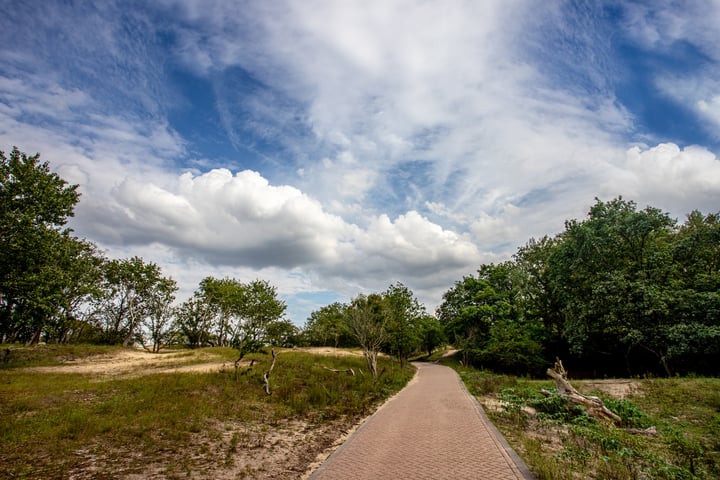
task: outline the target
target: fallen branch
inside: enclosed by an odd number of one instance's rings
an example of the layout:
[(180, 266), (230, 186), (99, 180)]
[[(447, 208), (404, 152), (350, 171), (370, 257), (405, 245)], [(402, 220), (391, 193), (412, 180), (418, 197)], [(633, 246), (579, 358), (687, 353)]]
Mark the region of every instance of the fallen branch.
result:
[(655, 426), (650, 427), (646, 429), (627, 428), (623, 430), (630, 434), (636, 435), (640, 435), (653, 437), (657, 437), (657, 430)]
[[(548, 368), (547, 374), (555, 380), (556, 389), (559, 394), (567, 399), (571, 403), (584, 406), (590, 415), (597, 418), (603, 418), (611, 420), (615, 422), (622, 422), (621, 418), (606, 407), (600, 398), (581, 394), (571, 385), (567, 379), (567, 374), (561, 362), (558, 358), (555, 364), (555, 369)], [(547, 395), (552, 393), (544, 389), (542, 393)]]
[(264, 374), (263, 376), (265, 385), (265, 390), (266, 394), (270, 395), (271, 394), (269, 385), (269, 381), (271, 373), (275, 365), (275, 360), (276, 362), (277, 355), (274, 349), (274, 347), (271, 351), (272, 357), (272, 362), (269, 368)]
[(351, 368), (345, 370), (341, 369), (335, 369), (324, 366), (322, 367), (325, 369), (336, 373), (340, 373), (342, 372), (347, 374), (351, 376), (355, 376), (355, 371)]

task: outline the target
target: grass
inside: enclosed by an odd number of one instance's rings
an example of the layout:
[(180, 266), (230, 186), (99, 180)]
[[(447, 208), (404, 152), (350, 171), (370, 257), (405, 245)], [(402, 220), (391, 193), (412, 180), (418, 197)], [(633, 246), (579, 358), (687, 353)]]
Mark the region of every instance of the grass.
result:
[[(601, 479), (709, 479), (720, 478), (720, 379), (708, 378), (638, 379), (639, 391), (625, 399), (614, 398), (600, 391), (586, 392), (601, 397), (609, 408), (622, 418), (622, 424), (617, 426), (591, 418), (583, 408), (570, 406), (560, 396), (546, 397), (539, 392), (542, 388), (554, 390), (553, 382), (498, 375), (464, 367), (452, 359), (442, 361), (457, 370), (470, 391), (485, 405), (489, 416), (539, 480), (592, 478)], [(626, 428), (644, 429), (651, 426), (657, 427), (657, 437), (633, 435)], [(581, 391), (583, 382), (573, 382)]]
[(0, 369), (7, 369), (20, 367), (37, 366), (53, 366), (80, 359), (86, 359), (91, 357), (114, 354), (123, 349), (118, 346), (94, 345), (77, 344), (57, 345), (38, 345), (30, 347), (2, 344), (0, 347), (1, 350), (9, 349), (10, 355), (6, 361), (0, 363)]
[[(0, 417), (4, 420), (0, 433), (0, 463), (9, 478), (102, 478), (147, 473), (148, 465), (153, 465), (159, 475), (167, 478), (215, 475), (218, 468), (233, 467), (239, 451), (271, 445), (272, 433), (291, 424), (315, 426), (342, 419), (347, 423), (371, 412), (378, 403), (405, 385), (414, 372), (383, 358), (380, 363), (381, 377), (376, 381), (368, 375), (350, 375), (334, 373), (322, 367), (358, 370), (365, 367), (363, 359), (356, 357), (327, 357), (288, 351), (279, 355), (270, 380), (272, 395), (265, 395), (261, 373), (269, 366), (270, 355), (259, 353), (247, 357), (256, 361), (254, 369), (235, 378), (233, 369), (204, 373), (177, 372), (137, 376), (99, 378), (95, 375), (28, 371), (17, 367), (57, 364), (57, 358), (69, 355), (65, 348), (52, 346), (16, 358), (0, 370)], [(232, 360), (235, 354), (231, 349), (206, 349), (192, 352), (192, 356), (214, 357)], [(112, 353), (112, 349), (87, 348), (74, 351), (75, 357)], [(256, 469), (243, 467), (234, 475), (252, 477)]]

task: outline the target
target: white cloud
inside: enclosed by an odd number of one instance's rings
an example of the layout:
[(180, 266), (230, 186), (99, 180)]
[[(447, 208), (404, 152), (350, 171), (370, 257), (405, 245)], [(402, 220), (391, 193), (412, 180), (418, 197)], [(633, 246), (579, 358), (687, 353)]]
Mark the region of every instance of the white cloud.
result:
[(699, 209), (705, 213), (716, 212), (720, 203), (720, 159), (713, 153), (702, 147), (692, 146), (682, 149), (674, 144), (661, 144), (651, 148), (637, 146), (628, 150), (623, 162), (608, 170), (601, 189), (608, 197), (622, 195), (627, 199), (636, 200), (639, 206), (650, 205), (668, 211), (681, 221), (690, 210)]
[[(464, 274), (472, 273), (482, 261), (502, 261), (530, 237), (560, 232), (565, 219), (583, 217), (594, 198), (620, 195), (677, 212), (718, 206), (718, 158), (700, 146), (681, 149), (673, 145), (627, 149), (627, 132), (634, 130), (634, 118), (612, 95), (606, 40), (587, 11), (563, 24), (564, 3), (541, 8), (529, 1), (366, 1), (249, 2), (243, 9), (222, 0), (168, 0), (130, 14), (130, 29), (124, 30), (114, 7), (78, 24), (71, 11), (52, 9), (46, 23), (69, 36), (63, 50), (45, 40), (40, 53), (28, 43), (20, 53), (0, 48), (0, 57), (17, 67), (0, 78), (0, 142), (41, 153), (70, 181), (80, 183), (83, 196), (72, 226), (115, 254), (147, 254), (185, 282), (195, 282), (207, 274), (270, 278), (285, 293), (328, 289), (350, 297), (362, 289), (382, 290), (395, 280), (404, 281), (430, 304)], [(687, 13), (631, 7), (627, 29), (647, 48), (667, 48), (683, 38), (717, 60), (718, 10), (692, 1)], [(171, 121), (190, 99), (168, 82), (167, 74), (177, 68), (207, 84), (220, 139), (235, 147), (216, 156), (179, 134)], [(656, 80), (665, 93), (703, 115), (711, 130), (720, 125), (717, 74), (710, 67), (693, 79), (661, 77)], [(577, 63), (572, 79), (561, 82), (549, 72), (558, 56), (562, 67)], [(557, 25), (559, 41), (548, 47), (546, 25)], [(587, 79), (592, 89), (572, 86), (575, 76)], [(280, 150), (264, 156), (258, 141)], [(151, 19), (159, 12), (164, 20), (159, 27)], [(251, 88), (234, 76), (248, 77)]]

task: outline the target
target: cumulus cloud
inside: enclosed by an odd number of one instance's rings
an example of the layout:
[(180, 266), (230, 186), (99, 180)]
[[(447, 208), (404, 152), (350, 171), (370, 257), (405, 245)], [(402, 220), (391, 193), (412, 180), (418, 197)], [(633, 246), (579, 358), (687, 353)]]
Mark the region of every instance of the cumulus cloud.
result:
[(636, 146), (628, 150), (623, 162), (608, 170), (602, 189), (609, 196), (622, 195), (626, 198), (636, 200), (641, 206), (651, 205), (668, 211), (681, 220), (693, 209), (705, 209), (704, 213), (717, 210), (720, 200), (720, 159), (713, 153), (702, 147), (694, 146), (683, 148), (671, 143), (658, 145), (652, 148)]
[[(525, 0), (463, 0), (335, 2), (326, 0), (250, 2), (241, 9), (223, 0), (166, 0), (129, 12), (119, 4), (104, 9), (52, 6), (40, 16), (38, 3), (19, 2), (0, 22), (0, 39), (16, 48), (0, 48), (7, 69), (0, 77), (0, 140), (30, 152), (41, 151), (68, 180), (81, 185), (82, 198), (72, 227), (116, 255), (147, 254), (186, 282), (196, 282), (198, 275), (267, 277), (289, 295), (318, 289), (352, 296), (359, 291), (380, 290), (397, 280), (407, 283), (428, 303), (437, 303), (443, 291), (484, 262), (504, 260), (530, 237), (560, 232), (565, 219), (583, 217), (595, 197), (622, 196), (684, 214), (687, 210), (718, 205), (718, 158), (708, 149), (665, 144), (627, 148), (637, 127), (633, 114), (614, 97), (613, 37), (597, 25), (600, 6), (552, 1), (545, 9)], [(720, 125), (717, 74), (718, 10), (699, 0), (682, 10), (639, 4), (623, 5), (626, 37), (641, 48), (665, 54), (684, 41), (712, 61), (688, 75), (657, 75), (655, 85), (667, 96), (696, 113), (712, 132)], [(36, 35), (12, 36), (23, 18), (39, 18)], [(191, 84), (181, 86), (170, 79), (177, 71)], [(181, 118), (189, 111), (203, 118)], [(215, 137), (197, 140), (210, 130)]]

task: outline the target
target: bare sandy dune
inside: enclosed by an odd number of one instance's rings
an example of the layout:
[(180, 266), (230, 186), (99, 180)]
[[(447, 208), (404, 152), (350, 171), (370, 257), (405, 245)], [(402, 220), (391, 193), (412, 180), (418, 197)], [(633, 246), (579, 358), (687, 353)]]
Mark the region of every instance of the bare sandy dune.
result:
[(54, 373), (68, 373), (116, 376), (129, 374), (140, 375), (165, 372), (191, 371), (200, 372), (220, 370), (228, 366), (232, 366), (232, 362), (218, 361), (216, 356), (200, 352), (185, 351), (162, 353), (151, 353), (144, 350), (133, 349), (119, 351), (110, 355), (101, 355), (70, 361), (58, 366), (28, 367), (27, 371)]
[[(67, 360), (64, 364), (55, 366), (29, 367), (24, 370), (49, 373), (65, 373), (88, 374), (102, 376), (138, 376), (156, 373), (189, 372), (208, 372), (234, 368), (234, 361), (219, 361), (218, 357), (207, 352), (187, 350), (157, 353), (153, 353), (140, 349), (127, 349), (111, 354), (94, 356), (76, 360)], [(362, 352), (358, 350), (342, 349), (330, 347), (305, 347), (284, 351), (297, 351), (320, 355), (337, 356), (362, 356)], [(242, 366), (248, 362), (241, 362)]]

